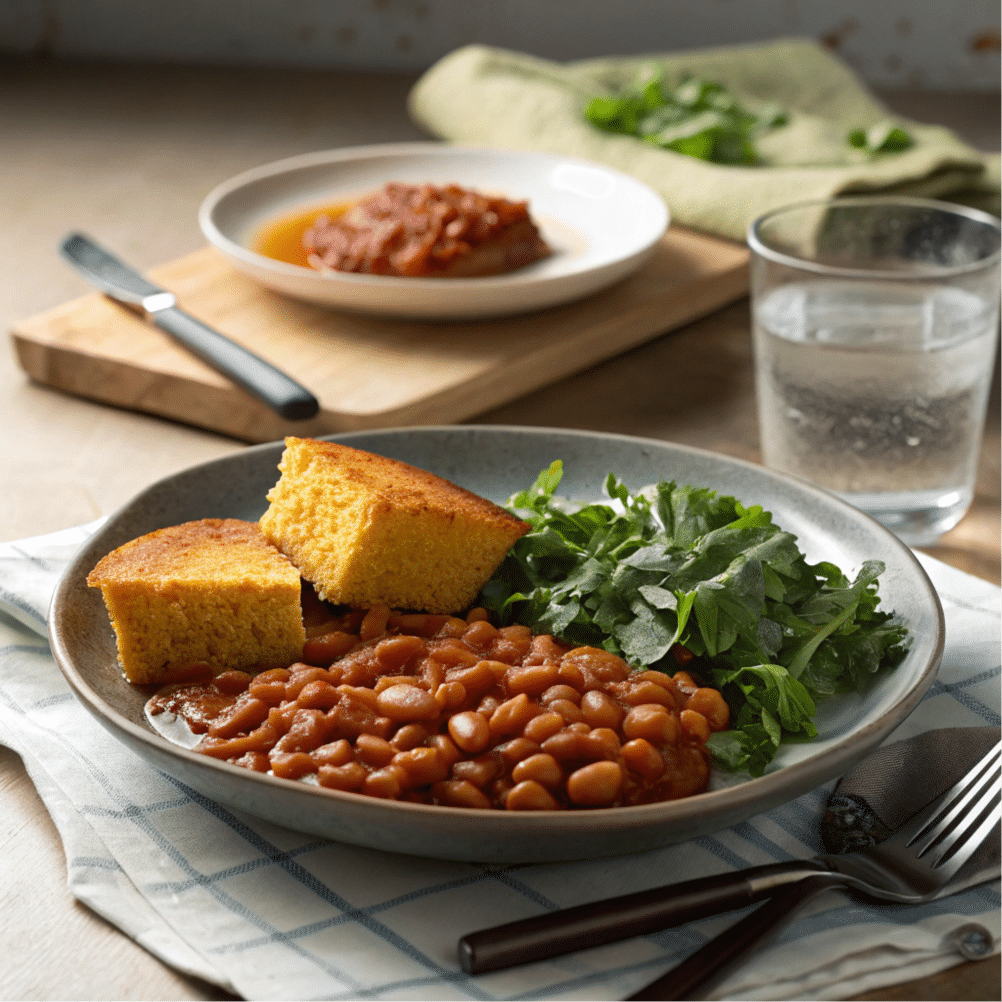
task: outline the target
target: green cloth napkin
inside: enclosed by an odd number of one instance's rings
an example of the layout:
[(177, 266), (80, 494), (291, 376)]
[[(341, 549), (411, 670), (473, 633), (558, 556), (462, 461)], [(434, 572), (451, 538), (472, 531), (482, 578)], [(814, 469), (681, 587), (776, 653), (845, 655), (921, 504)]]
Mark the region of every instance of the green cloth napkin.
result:
[[(891, 193), (956, 201), (998, 212), (999, 188), (998, 157), (989, 157), (965, 145), (948, 129), (895, 118), (916, 140), (907, 151), (870, 158), (847, 145), (847, 132), (894, 117), (869, 94), (847, 67), (810, 40), (786, 39), (763, 44), (640, 57), (613, 57), (561, 64), (515, 52), (475, 45), (459, 48), (435, 64), (417, 81), (408, 98), (412, 118), (432, 134), (462, 145), (539, 151), (581, 157), (617, 168), (646, 182), (666, 199), (675, 222), (742, 241), (751, 222), (765, 211), (796, 201), (855, 193)], [(687, 74), (718, 81), (744, 103), (778, 103), (789, 115), (789, 123), (758, 139), (760, 166), (722, 166), (651, 146), (635, 138), (603, 132), (584, 120), (583, 109), (589, 98), (614, 91), (632, 81), (640, 69), (653, 65), (661, 68), (668, 82), (679, 82)]]

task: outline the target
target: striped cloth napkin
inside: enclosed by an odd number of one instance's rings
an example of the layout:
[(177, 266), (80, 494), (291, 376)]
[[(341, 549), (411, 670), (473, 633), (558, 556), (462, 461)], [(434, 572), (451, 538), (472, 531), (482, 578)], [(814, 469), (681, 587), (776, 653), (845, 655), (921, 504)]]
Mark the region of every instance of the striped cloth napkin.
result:
[[(0, 740), (17, 751), (61, 832), (72, 893), (165, 962), (250, 999), (615, 999), (630, 995), (741, 916), (734, 913), (567, 957), (474, 978), (460, 972), (455, 941), (466, 932), (550, 910), (691, 877), (780, 860), (809, 857), (821, 851), (819, 827), (830, 785), (725, 831), (668, 848), (589, 862), (503, 866), (425, 860), (374, 851), (293, 832), (222, 807), (147, 765), (103, 730), (77, 702), (51, 658), (44, 634), (48, 598), (64, 565), (98, 523), (0, 547)], [(867, 904), (834, 891), (817, 900), (767, 948), (717, 989), (716, 997), (734, 999), (841, 999), (876, 988), (932, 974), (960, 962), (956, 933), (964, 926), (982, 926), (998, 951), (1001, 895), (996, 884), (983, 884), (956, 896), (917, 908)], [(946, 609), (947, 641), (942, 671), (922, 704), (890, 739), (901, 739), (932, 728), (999, 724), (1000, 589), (920, 554)]]

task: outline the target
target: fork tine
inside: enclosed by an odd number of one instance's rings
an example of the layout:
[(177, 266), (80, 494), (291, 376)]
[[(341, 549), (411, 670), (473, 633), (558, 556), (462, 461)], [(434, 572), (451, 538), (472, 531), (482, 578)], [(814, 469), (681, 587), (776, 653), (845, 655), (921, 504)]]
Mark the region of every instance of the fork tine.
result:
[[(975, 852), (987, 837), (992, 828), (997, 825), (1002, 817), (1002, 801), (998, 801), (974, 831), (969, 828), (965, 829), (962, 839), (954, 840), (944, 850), (932, 865), (933, 870), (941, 871), (949, 877), (956, 873)], [(974, 812), (980, 816), (982, 811)], [(997, 790), (992, 795), (998, 796)]]
[[(926, 843), (918, 855), (922, 855), (938, 837), (952, 825), (958, 817), (966, 813), (967, 806), (985, 785), (994, 783), (999, 757), (1002, 752), (1001, 740), (981, 758), (955, 785), (938, 799), (931, 814), (928, 808), (920, 812), (914, 819), (902, 826), (888, 842), (904, 847), (911, 846), (921, 838), (926, 837)], [(977, 818), (979, 812), (972, 816)]]
[[(965, 836), (970, 827), (975, 824), (993, 797), (1001, 771), (999, 758), (1002, 741), (965, 776), (970, 785), (957, 799), (946, 804), (945, 809), (913, 838), (909, 844), (913, 844), (925, 839), (918, 854), (919, 858), (936, 845), (944, 855), (954, 843)], [(987, 769), (981, 770), (987, 761)], [(952, 792), (956, 796), (956, 786)]]

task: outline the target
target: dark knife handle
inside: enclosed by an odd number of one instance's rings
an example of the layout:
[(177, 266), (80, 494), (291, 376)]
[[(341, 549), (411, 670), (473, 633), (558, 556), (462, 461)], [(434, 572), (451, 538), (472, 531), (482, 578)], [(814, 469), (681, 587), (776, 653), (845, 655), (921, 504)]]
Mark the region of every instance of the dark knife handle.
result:
[(752, 904), (772, 894), (792, 881), (800, 881), (827, 868), (813, 860), (768, 865), (679, 883), (586, 904), (478, 931), (462, 937), (458, 943), (459, 963), (467, 973), (478, 974), (528, 963), (653, 932)]
[(631, 996), (627, 1000), (658, 1000), (664, 1002), (700, 999), (723, 979), (750, 952), (773, 934), (778, 926), (810, 899), (834, 886), (829, 876), (813, 876), (784, 887), (766, 903), (710, 941), (666, 974)]
[(267, 405), (285, 419), (300, 420), (314, 417), (319, 412), (319, 403), (311, 393), (287, 375), (228, 338), (175, 307), (170, 307), (150, 313), (152, 322), (211, 366)]

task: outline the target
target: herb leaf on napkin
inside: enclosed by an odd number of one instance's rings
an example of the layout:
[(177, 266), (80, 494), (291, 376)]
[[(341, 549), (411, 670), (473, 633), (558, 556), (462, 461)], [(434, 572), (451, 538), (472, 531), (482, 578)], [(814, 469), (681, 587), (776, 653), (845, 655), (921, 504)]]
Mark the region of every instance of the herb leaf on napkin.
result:
[(731, 730), (712, 735), (710, 746), (722, 767), (761, 775), (783, 740), (807, 740), (818, 733), (812, 722), (819, 699), (863, 688), (877, 672), (900, 663), (907, 650), (907, 631), (896, 615), (878, 610), (877, 579), (884, 566), (867, 560), (851, 582), (833, 563), (808, 564), (793, 535), (774, 525), (770, 513), (708, 489), (661, 482), (633, 494), (611, 473), (603, 487), (610, 502), (578, 503), (556, 495), (563, 467), (557, 460), (527, 489), (512, 496), (507, 506), (533, 526), (514, 546), (479, 598), (502, 622), (520, 622), (573, 643), (603, 647), (640, 668), (680, 669), (671, 649), (678, 643), (697, 657), (689, 667), (722, 692), (731, 708)]
[(669, 87), (660, 71), (653, 69), (639, 75), (633, 84), (615, 96), (593, 97), (585, 107), (585, 117), (595, 126), (606, 131), (632, 135), (656, 146), (707, 161), (731, 165), (754, 164), (758, 159), (753, 139), (761, 133), (786, 123), (787, 117), (779, 107), (767, 106), (754, 112), (743, 106), (719, 83), (690, 76), (674, 88)]
[(890, 153), (901, 152), (913, 146), (915, 141), (912, 135), (904, 129), (885, 119), (867, 129), (857, 128), (850, 131), (847, 136), (848, 145), (874, 156), (880, 153)]

